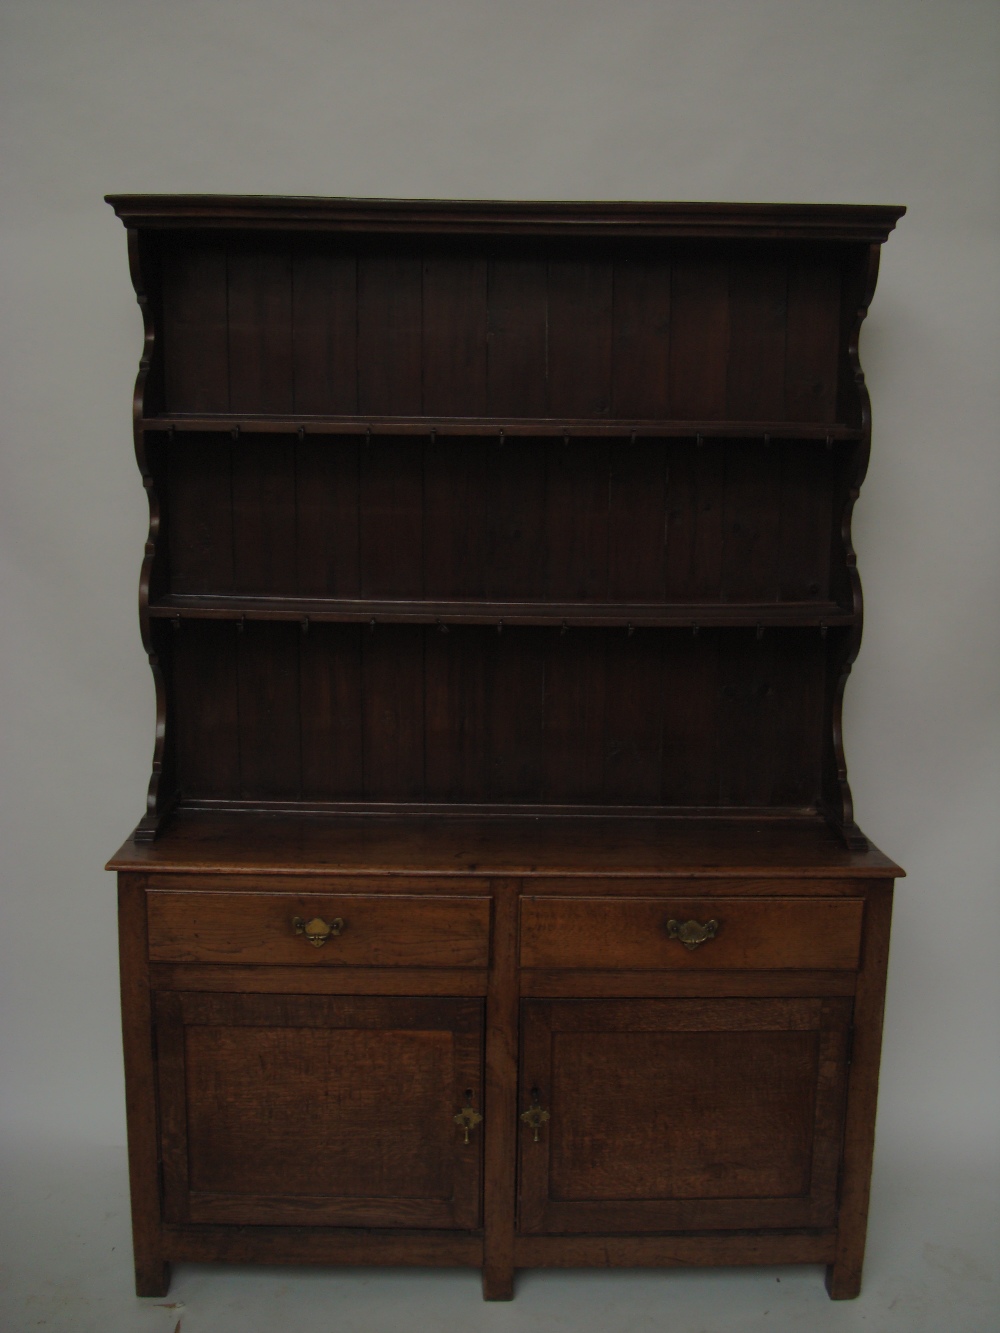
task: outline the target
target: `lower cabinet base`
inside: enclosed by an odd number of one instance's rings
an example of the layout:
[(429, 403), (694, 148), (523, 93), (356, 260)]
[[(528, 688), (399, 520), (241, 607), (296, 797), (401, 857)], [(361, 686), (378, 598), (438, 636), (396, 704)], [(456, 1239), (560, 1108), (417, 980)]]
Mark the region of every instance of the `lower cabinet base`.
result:
[[(178, 1226), (165, 1225), (162, 1230), (162, 1258), (136, 1268), (136, 1293), (143, 1297), (164, 1296), (170, 1285), (170, 1262), (196, 1262), (354, 1266), (483, 1267), (484, 1245), (481, 1234), (313, 1228)], [(837, 1232), (819, 1231), (629, 1236), (523, 1236), (515, 1238), (511, 1272), (483, 1272), (484, 1300), (512, 1299), (515, 1268), (709, 1267), (826, 1264), (826, 1285), (831, 1299), (849, 1299), (857, 1295), (860, 1283), (836, 1266)]]

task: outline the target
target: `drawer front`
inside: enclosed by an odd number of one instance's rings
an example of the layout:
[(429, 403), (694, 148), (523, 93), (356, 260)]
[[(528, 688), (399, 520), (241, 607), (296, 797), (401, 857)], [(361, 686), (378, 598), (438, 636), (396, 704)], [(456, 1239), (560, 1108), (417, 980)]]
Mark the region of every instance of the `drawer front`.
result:
[[(328, 966), (483, 967), (489, 966), (490, 898), (482, 897), (382, 894), (270, 894), (150, 890), (147, 896), (149, 957), (154, 962)], [(324, 927), (334, 927), (324, 939)]]
[(836, 898), (582, 898), (537, 896), (522, 899), (520, 959), (524, 968), (603, 969), (857, 969), (859, 962), (864, 900)]

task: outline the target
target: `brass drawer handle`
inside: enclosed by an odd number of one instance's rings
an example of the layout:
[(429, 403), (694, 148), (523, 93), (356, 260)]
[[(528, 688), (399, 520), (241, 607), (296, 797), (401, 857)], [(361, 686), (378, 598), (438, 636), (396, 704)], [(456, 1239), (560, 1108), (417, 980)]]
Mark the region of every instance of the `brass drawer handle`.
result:
[(542, 1125), (550, 1120), (550, 1113), (540, 1106), (540, 1093), (538, 1088), (534, 1087), (531, 1091), (531, 1104), (528, 1110), (521, 1114), (520, 1119), (533, 1130), (533, 1143), (540, 1143), (539, 1131)]
[(339, 936), (344, 928), (344, 920), (338, 917), (328, 923), (321, 918), (316, 917), (306, 921), (302, 917), (296, 916), (291, 919), (296, 935), (304, 935), (310, 944), (317, 948), (323, 946), (331, 936)]
[(720, 923), (714, 919), (702, 924), (693, 919), (682, 923), (673, 918), (667, 921), (667, 932), (669, 938), (679, 940), (689, 952), (695, 949), (708, 940), (715, 938)]
[(470, 1141), (470, 1131), (482, 1122), (483, 1116), (472, 1107), (472, 1090), (466, 1090), (466, 1106), (457, 1114), (453, 1118), (455, 1122), (464, 1132), (464, 1145), (468, 1145)]

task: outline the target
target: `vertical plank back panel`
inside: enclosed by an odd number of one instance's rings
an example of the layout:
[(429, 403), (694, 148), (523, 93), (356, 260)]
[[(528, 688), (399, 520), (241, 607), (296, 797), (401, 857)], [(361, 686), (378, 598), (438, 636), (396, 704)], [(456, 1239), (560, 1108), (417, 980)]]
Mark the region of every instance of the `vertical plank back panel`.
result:
[(592, 802), (599, 799), (604, 785), (605, 683), (606, 632), (577, 628), (564, 632), (544, 629), (545, 665), (543, 789), (546, 801), (554, 803)]
[(823, 445), (805, 441), (788, 441), (783, 446), (781, 489), (780, 530), (777, 547), (777, 575), (780, 600), (809, 601), (830, 596), (830, 552), (832, 533), (832, 457)]
[(228, 259), (228, 305), (230, 410), (239, 413), (290, 413), (294, 407), (292, 368), (292, 259), (287, 249), (248, 242), (230, 244)]
[(547, 547), (545, 522), (547, 481), (547, 443), (539, 440), (514, 438), (490, 449), (488, 457), (488, 495), (487, 592), (497, 600), (537, 597), (543, 584)]
[(423, 588), (423, 444), (413, 437), (374, 437), (360, 446), (360, 582), (362, 596), (400, 598), (421, 596)]
[(722, 557), (726, 470), (728, 454), (726, 446), (710, 440), (699, 447), (689, 440), (675, 440), (668, 444), (669, 455), (667, 491), (665, 595), (668, 601), (714, 601), (720, 597), (722, 577)]
[(314, 801), (361, 800), (364, 791), (361, 641), (364, 631), (358, 625), (314, 624), (301, 636), (299, 650), (301, 715), (302, 799)]
[(549, 321), (549, 414), (558, 417), (604, 417), (611, 410), (613, 267), (608, 259), (583, 257), (579, 259), (550, 258), (548, 267)]
[(358, 315), (358, 409), (363, 413), (379, 415), (419, 415), (422, 410), (422, 265), (420, 255), (413, 253), (396, 253), (376, 250), (359, 254), (357, 287)]
[(167, 452), (167, 512), (169, 517), (170, 591), (179, 594), (217, 593), (226, 594), (232, 592), (234, 577), (233, 551), (231, 452), (229, 438), (216, 436), (184, 435), (170, 442)]
[(375, 801), (422, 800), (425, 789), (424, 719), (425, 706), (424, 629), (420, 626), (379, 626), (374, 632), (362, 630), (362, 672), (365, 799)]
[(232, 447), (233, 535), (234, 589), (237, 593), (288, 595), (296, 588), (296, 490), (294, 444), (291, 437), (274, 435), (258, 436), (243, 435)]
[(723, 636), (721, 632), (701, 630), (697, 636), (689, 631), (677, 630), (664, 633), (663, 658), (663, 686), (662, 801), (664, 805), (716, 806), (719, 800), (719, 745), (720, 647)]
[(640, 250), (630, 255), (619, 255), (614, 266), (613, 355), (613, 412), (617, 418), (667, 419), (671, 414), (670, 395), (671, 270), (669, 259), (651, 256)]
[(315, 246), (304, 247), (294, 251), (292, 262), (292, 363), (295, 413), (303, 414), (350, 414), (358, 411), (357, 378), (357, 258), (353, 252), (337, 248), (321, 249)]
[(458, 439), (444, 437), (428, 444), (425, 451), (423, 507), (424, 555), (424, 593), (429, 598), (480, 598), (486, 596), (489, 576), (487, 556), (488, 534), (488, 469), (495, 444), (478, 438)]
[(432, 254), (423, 261), (423, 410), (427, 415), (478, 416), (487, 415), (487, 262), (483, 256)]
[(758, 252), (754, 249), (732, 260), (730, 276), (730, 335), (727, 394), (728, 416), (738, 420), (776, 421), (783, 417), (785, 405), (785, 349), (787, 314), (787, 263), (769, 251)]
[(240, 757), (240, 795), (246, 799), (296, 800), (300, 798), (301, 776), (299, 672), (299, 626), (286, 623), (249, 622), (237, 633)]
[(230, 404), (228, 358), (227, 264), (225, 247), (222, 243), (206, 241), (186, 248), (180, 244), (165, 247), (163, 259), (162, 328), (165, 401), (169, 412), (227, 412)]
[(607, 597), (609, 494), (609, 446), (606, 442), (575, 439), (564, 445), (550, 441), (547, 451), (548, 459), (545, 528), (547, 547), (547, 576), (545, 584), (548, 596), (555, 601), (601, 600)]
[(491, 652), (496, 635), (490, 628), (469, 627), (445, 633), (428, 629), (425, 636), (425, 700), (426, 799), (432, 801), (488, 802), (490, 790), (488, 684)]
[(492, 651), (488, 699), (491, 799), (500, 803), (537, 802), (542, 799), (543, 715), (546, 684), (546, 669), (542, 631), (509, 627), (496, 636)]
[(732, 442), (728, 450), (723, 528), (722, 596), (727, 602), (777, 600), (777, 551), (779, 524), (781, 450), (774, 445), (748, 440)]
[(655, 630), (638, 630), (631, 635), (619, 629), (606, 631), (604, 734), (604, 780), (603, 799), (609, 804), (657, 805), (660, 801), (663, 753), (663, 635)]
[(306, 437), (296, 443), (295, 451), (297, 591), (303, 596), (357, 597), (360, 592), (359, 474), (361, 445), (355, 437)]
[(790, 421), (829, 422), (836, 420), (840, 291), (840, 276), (835, 257), (824, 252), (803, 251), (789, 263), (787, 332), (785, 355), (785, 415)]
[(616, 440), (610, 444), (610, 468), (607, 596), (609, 600), (656, 602), (664, 598), (666, 572), (668, 447), (664, 441), (642, 439), (630, 444)]
[(488, 271), (488, 364), (487, 371), (488, 411), (496, 417), (541, 417), (546, 414), (548, 402), (548, 303), (547, 270), (544, 260), (511, 253), (492, 259)]
[(233, 799), (240, 790), (240, 763), (237, 657), (237, 628), (230, 622), (198, 622), (186, 622), (171, 636), (173, 663), (173, 695), (171, 715), (174, 730), (180, 790), (187, 796)]
[(719, 420), (726, 415), (729, 342), (729, 266), (725, 260), (689, 252), (677, 254), (672, 273), (669, 397), (673, 416), (679, 420)]

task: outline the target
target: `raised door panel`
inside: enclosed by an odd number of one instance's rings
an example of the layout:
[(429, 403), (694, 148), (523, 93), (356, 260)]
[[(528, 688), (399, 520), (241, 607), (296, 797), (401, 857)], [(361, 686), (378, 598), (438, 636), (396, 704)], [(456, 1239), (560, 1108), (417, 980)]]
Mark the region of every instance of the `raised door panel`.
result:
[(165, 1218), (169, 1222), (246, 1225), (274, 1224), (476, 1229), (480, 1221), (482, 1131), (474, 1127), (467, 1142), (454, 1117), (465, 1105), (482, 1108), (482, 1004), (478, 1000), (158, 993), (156, 1010)]
[(851, 1001), (839, 999), (525, 1001), (522, 1010), (521, 1111), (534, 1101), (550, 1116), (537, 1130), (521, 1125), (518, 1226), (523, 1233), (556, 1234), (825, 1227), (834, 1224)]

